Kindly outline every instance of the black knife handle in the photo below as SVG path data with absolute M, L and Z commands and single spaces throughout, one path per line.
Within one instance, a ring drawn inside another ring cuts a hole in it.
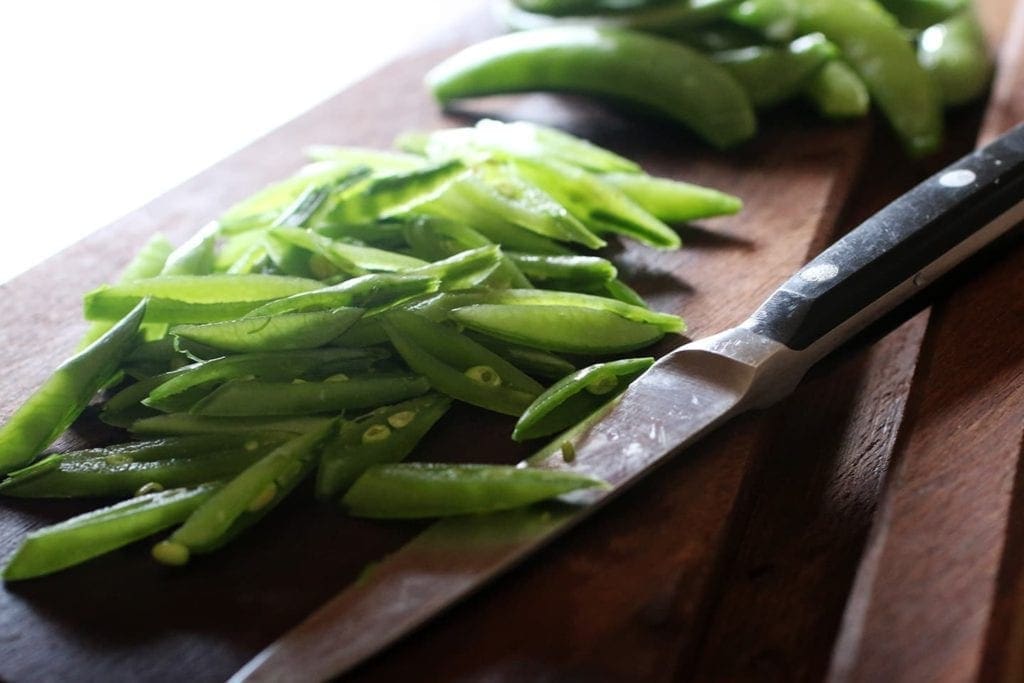
M 959 160 L 906 193 L 824 251 L 776 290 L 743 326 L 796 350 L 806 349 L 835 331 L 835 346 L 912 295 L 918 287 L 939 276 L 1006 231 L 1024 217 L 1024 124 L 1020 124 L 987 146 Z

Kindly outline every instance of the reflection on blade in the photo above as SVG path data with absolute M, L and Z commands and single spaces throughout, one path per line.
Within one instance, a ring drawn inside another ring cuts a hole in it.
M 532 551 L 562 533 L 631 484 L 669 454 L 696 439 L 743 408 L 752 388 L 763 378 L 765 364 L 778 354 L 777 346 L 751 343 L 751 332 L 733 330 L 706 341 L 686 346 L 664 357 L 613 403 L 565 434 L 527 461 L 530 466 L 577 471 L 605 479 L 612 487 L 608 490 L 591 489 L 566 496 L 564 502 L 504 513 L 447 519 L 436 523 L 399 550 L 381 561 L 366 577 L 344 590 L 301 624 L 264 650 L 233 677 L 232 681 L 322 680 L 341 674 L 397 640 L 525 558 Z M 568 440 L 575 455 L 567 461 L 561 447 Z M 731 353 L 739 340 L 740 353 Z

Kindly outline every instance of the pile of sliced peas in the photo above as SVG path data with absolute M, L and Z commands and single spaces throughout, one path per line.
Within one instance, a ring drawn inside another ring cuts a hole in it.
M 194 555 L 212 552 L 255 523 L 308 477 L 318 499 L 342 502 L 353 515 L 380 518 L 435 517 L 506 510 L 603 483 L 581 475 L 521 467 L 402 463 L 455 400 L 518 419 L 510 436 L 517 441 L 556 436 L 613 398 L 653 362 L 649 357 L 623 357 L 685 327 L 680 317 L 651 310 L 618 276 L 614 264 L 592 253 L 614 235 L 663 249 L 681 246 L 670 224 L 739 211 L 740 200 L 715 190 L 645 174 L 634 162 L 562 132 L 530 124 L 481 121 L 477 126 L 401 138 L 402 152 L 321 146 L 310 151 L 313 161 L 294 175 L 237 204 L 177 249 L 159 235 L 146 244 L 117 281 L 87 293 L 83 309 L 91 325 L 78 353 L 59 367 L 0 430 L 0 496 L 121 499 L 112 505 L 30 533 L 2 572 L 7 581 L 43 576 L 164 531 L 152 549 L 153 558 L 167 565 L 183 565 Z M 126 443 L 72 452 L 45 452 L 93 401 L 103 421 L 128 431 Z
M 984 94 L 993 68 L 970 0 L 658 0 L 500 0 L 499 13 L 513 33 L 475 44 L 434 67 L 426 81 L 442 105 L 464 98 L 523 91 L 569 91 L 610 99 L 678 121 L 715 147 L 729 148 L 754 137 L 757 112 L 794 100 L 803 100 L 830 120 L 865 116 L 873 100 L 913 157 L 928 154 L 941 146 L 944 107 L 962 105 Z

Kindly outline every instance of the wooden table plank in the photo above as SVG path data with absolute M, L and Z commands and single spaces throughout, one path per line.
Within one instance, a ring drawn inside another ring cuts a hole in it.
M 832 681 L 961 681 L 989 679 L 1020 680 L 1019 642 L 1022 608 L 1021 524 L 1021 452 L 1024 433 L 1024 344 L 1019 333 L 1024 326 L 1024 248 L 1018 235 L 1008 254 L 933 307 L 899 443 L 877 520 L 854 586 L 832 664 Z M 982 145 L 1024 118 L 1024 3 L 1019 3 L 1011 22 L 988 21 L 988 26 L 1010 25 L 991 104 L 978 139 Z

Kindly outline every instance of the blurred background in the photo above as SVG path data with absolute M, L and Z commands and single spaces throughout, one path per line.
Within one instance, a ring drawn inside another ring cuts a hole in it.
M 4 102 L 0 112 L 0 179 L 4 201 L 0 259 L 0 283 L 7 280 L 80 238 L 114 220 L 372 72 L 485 0 L 374 0 L 370 2 L 298 0 L 271 2 L 234 0 L 158 2 L 96 1 L 86 3 L 43 1 L 0 3 L 0 82 Z

